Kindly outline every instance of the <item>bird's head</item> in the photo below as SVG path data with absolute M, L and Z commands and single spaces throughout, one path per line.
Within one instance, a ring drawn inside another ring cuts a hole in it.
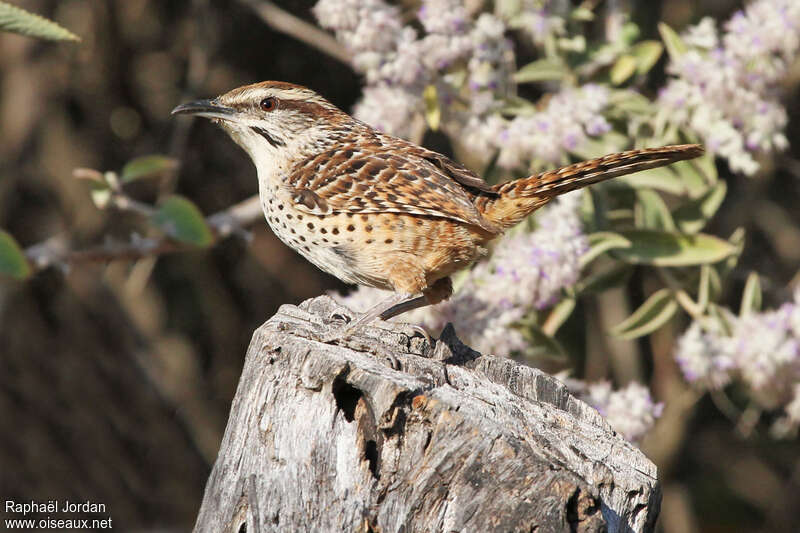
M 268 81 L 235 89 L 214 99 L 194 101 L 177 106 L 171 114 L 189 114 L 208 118 L 222 127 L 251 157 L 258 167 L 262 161 L 291 157 L 325 149 L 331 138 L 335 138 L 345 124 L 353 119 L 312 90 L 298 85 L 282 82 Z

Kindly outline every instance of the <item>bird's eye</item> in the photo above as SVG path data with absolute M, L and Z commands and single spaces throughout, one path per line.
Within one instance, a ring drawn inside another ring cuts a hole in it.
M 267 112 L 271 111 L 277 108 L 278 103 L 276 97 L 268 97 L 261 100 L 259 104 L 260 110 Z

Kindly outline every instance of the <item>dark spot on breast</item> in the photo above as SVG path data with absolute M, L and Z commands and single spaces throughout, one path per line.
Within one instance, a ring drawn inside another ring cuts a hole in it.
M 291 234 L 296 234 L 296 232 L 294 228 L 291 228 Z
M 365 221 L 369 220 L 369 216 L 365 214 L 362 214 L 361 217 L 362 220 Z
M 390 202 L 396 202 L 397 198 L 398 197 L 394 194 L 391 193 L 387 195 L 387 200 Z
M 365 227 L 365 231 L 367 232 L 371 232 L 373 229 L 372 225 L 366 225 Z
M 323 243 L 327 243 L 329 242 L 327 238 L 323 238 L 322 241 Z
M 305 242 L 306 242 L 306 238 L 304 236 L 300 236 L 300 241 Z
M 292 214 L 288 214 L 286 215 L 287 219 L 291 220 L 293 217 L 293 215 Z
M 374 242 L 374 239 L 368 239 L 365 242 L 366 244 L 370 244 Z
M 386 245 L 387 244 L 391 244 L 393 243 L 393 239 L 389 238 L 384 241 Z
M 308 246 L 304 246 L 303 248 L 306 252 L 310 252 L 310 250 Z
M 325 228 L 321 228 L 320 231 L 323 234 L 327 234 L 327 229 Z
M 283 210 L 284 209 L 284 205 L 283 204 L 279 204 L 278 207 L 279 210 Z
M 332 233 L 335 235 L 338 235 L 339 233 L 339 231 L 337 227 L 335 227 L 332 229 Z
M 347 226 L 347 231 L 351 231 L 349 232 L 355 231 L 355 229 L 354 225 L 351 224 Z
M 309 222 L 308 224 L 307 222 L 307 226 L 309 230 L 314 230 L 315 227 L 313 223 Z
M 303 219 L 303 215 L 299 214 L 297 216 L 298 220 L 302 220 Z

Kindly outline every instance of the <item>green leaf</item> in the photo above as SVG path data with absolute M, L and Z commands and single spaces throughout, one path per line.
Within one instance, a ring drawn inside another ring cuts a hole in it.
M 624 184 L 631 187 L 638 188 L 649 188 L 658 190 L 675 195 L 681 195 L 688 194 L 687 187 L 679 175 L 668 167 L 661 167 L 650 169 L 633 174 L 617 178 L 609 182 L 610 186 L 620 185 Z
M 524 336 L 529 340 L 531 344 L 529 348 L 525 350 L 524 355 L 528 358 L 536 360 L 545 358 L 562 361 L 566 359 L 567 353 L 558 341 L 553 337 L 544 332 L 541 328 L 534 324 L 525 323 L 522 331 Z
M 576 8 L 571 12 L 570 17 L 574 20 L 579 21 L 586 22 L 594 20 L 595 16 L 593 12 L 589 8 L 580 6 Z
M 581 145 L 574 149 L 570 150 L 571 153 L 583 159 L 590 159 L 616 152 L 624 150 L 629 144 L 629 140 L 627 136 L 613 130 L 599 137 L 586 139 Z
M 720 181 L 706 193 L 700 197 L 690 201 L 677 208 L 673 213 L 673 218 L 682 232 L 689 233 L 696 233 L 702 229 L 713 216 L 721 205 L 725 197 L 727 189 L 727 185 L 724 181 Z
M 679 161 L 670 165 L 671 169 L 677 173 L 684 184 L 688 195 L 692 198 L 696 198 L 704 194 L 713 183 L 713 181 L 708 179 L 693 162 L 684 160 L 685 161 Z
M 425 118 L 427 123 L 431 130 L 437 131 L 440 125 L 441 115 L 441 109 L 439 103 L 437 89 L 435 85 L 431 84 L 431 85 L 426 86 L 423 92 L 423 98 L 425 109 Z
M 554 335 L 563 324 L 567 320 L 574 310 L 576 306 L 576 300 L 573 298 L 565 298 L 553 307 L 541 328 L 543 332 L 550 336 Z
M 90 192 L 91 198 L 96 207 L 101 210 L 107 208 L 110 203 L 112 194 L 110 187 L 104 182 L 100 183 L 94 182 L 90 182 Z
M 745 286 L 740 308 L 739 316 L 743 316 L 752 312 L 756 312 L 761 309 L 762 301 L 762 294 L 759 277 L 756 272 L 751 272 L 748 277 Z
M 168 235 L 178 241 L 201 247 L 206 247 L 213 243 L 213 236 L 200 211 L 192 202 L 181 196 L 174 195 L 168 197 L 162 202 L 152 218 L 153 222 Z
M 602 292 L 611 288 L 619 286 L 627 282 L 633 270 L 632 266 L 625 264 L 618 264 L 615 267 L 605 271 L 592 274 L 579 281 L 575 286 L 576 293 L 581 294 L 590 294 Z
M 711 292 L 712 278 L 712 272 L 716 271 L 709 265 L 701 265 L 700 278 L 698 290 L 697 303 L 701 311 L 704 311 L 708 303 Z
M 566 67 L 561 61 L 547 58 L 537 60 L 522 67 L 514 76 L 514 80 L 518 83 L 523 83 L 547 81 L 558 81 L 563 79 L 569 73 Z
M 78 36 L 54 22 L 4 2 L 0 2 L 0 31 L 15 33 L 32 37 L 50 40 L 57 40 L 80 41 Z
M 687 46 L 681 38 L 670 26 L 662 22 L 658 24 L 658 29 L 671 60 L 674 61 L 687 52 Z
M 670 212 L 664 201 L 659 194 L 651 190 L 645 189 L 640 189 L 636 191 L 637 199 L 635 213 L 636 227 L 646 229 L 652 229 L 666 231 L 675 231 L 675 225 Z
M 626 54 L 619 57 L 610 70 L 610 79 L 613 85 L 620 85 L 630 78 L 637 71 L 637 64 L 636 59 L 632 56 Z
M 678 309 L 678 305 L 669 289 L 662 289 L 652 294 L 641 306 L 622 322 L 611 329 L 612 334 L 624 339 L 633 339 L 650 333 L 658 329 L 670 319 Z
M 703 155 L 692 160 L 692 164 L 704 175 L 708 183 L 715 183 L 718 178 L 718 172 L 716 167 L 714 155 L 711 151 L 706 151 Z
M 536 106 L 528 100 L 517 96 L 510 96 L 504 100 L 504 104 L 500 111 L 503 115 L 529 115 L 534 114 L 537 110 Z
M 631 52 L 636 61 L 636 70 L 639 75 L 646 74 L 659 60 L 663 52 L 663 46 L 659 41 L 651 40 L 645 40 L 634 45 Z
M 165 172 L 170 172 L 176 170 L 180 163 L 175 159 L 167 156 L 156 154 L 138 157 L 126 163 L 121 172 L 121 182 L 126 183 L 139 179 L 152 177 Z
M 30 276 L 32 271 L 29 263 L 22 250 L 14 238 L 7 232 L 0 230 L 0 274 L 8 276 L 14 279 L 21 280 L 25 279 Z
M 641 31 L 637 24 L 633 22 L 629 21 L 624 23 L 621 29 L 620 36 L 623 43 L 630 45 L 639 38 Z
M 729 312 L 726 308 L 721 307 L 715 304 L 711 303 L 708 308 L 710 317 L 717 321 L 725 336 L 731 336 L 733 328 L 728 316 Z
M 621 113 L 623 117 L 633 114 L 644 115 L 649 118 L 653 113 L 653 102 L 643 95 L 629 89 L 616 89 L 611 91 L 608 104 Z
M 628 239 L 617 233 L 604 231 L 588 234 L 589 248 L 580 259 L 580 263 L 582 268 L 607 251 L 614 249 L 631 247 L 631 243 Z
M 728 242 L 707 234 L 686 235 L 674 232 L 667 232 L 652 230 L 629 230 L 618 232 L 632 243 L 630 247 L 614 249 L 613 255 L 623 261 L 635 264 L 648 264 L 656 266 L 666 266 L 677 267 L 716 263 L 736 253 L 736 248 Z

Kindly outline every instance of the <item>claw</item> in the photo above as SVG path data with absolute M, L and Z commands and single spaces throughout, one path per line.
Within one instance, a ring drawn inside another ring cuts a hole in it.
M 352 317 L 343 312 L 333 312 L 329 317 L 331 321 L 335 321 L 339 320 L 347 324 L 353 321 Z
M 411 325 L 411 328 L 417 333 L 425 339 L 429 346 L 433 347 L 433 342 L 432 338 L 428 332 L 422 326 L 416 325 Z

